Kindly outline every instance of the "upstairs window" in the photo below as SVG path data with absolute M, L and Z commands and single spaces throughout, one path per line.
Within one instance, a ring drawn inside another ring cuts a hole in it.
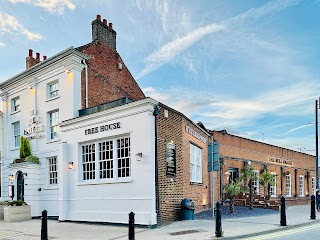
M 20 122 L 18 121 L 19 122 L 12 123 L 13 134 L 14 138 L 14 147 L 20 147 Z
M 11 111 L 12 109 L 12 112 L 15 112 L 20 111 L 20 97 L 15 97 L 17 98 L 13 98 L 11 101 L 12 107 Z
M 48 84 L 48 96 L 49 100 L 51 98 L 57 97 L 59 94 L 59 82 L 55 81 L 57 82 L 55 82 Z
M 49 135 L 51 140 L 59 137 L 58 130 L 59 116 L 59 112 L 60 111 L 56 110 L 49 113 Z

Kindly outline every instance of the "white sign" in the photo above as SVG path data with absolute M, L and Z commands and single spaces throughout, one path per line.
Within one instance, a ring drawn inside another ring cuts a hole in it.
M 30 113 L 31 118 L 28 121 L 28 126 L 25 130 L 24 128 L 24 134 L 26 138 L 26 139 L 30 140 L 32 139 L 36 139 L 44 137 L 44 134 L 40 132 L 44 132 L 44 126 L 40 121 L 40 116 L 36 115 L 36 110 L 31 110 Z

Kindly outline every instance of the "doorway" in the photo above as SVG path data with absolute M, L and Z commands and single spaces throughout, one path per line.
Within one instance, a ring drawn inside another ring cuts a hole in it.
M 20 171 L 19 170 L 17 177 L 17 200 L 21 200 L 24 201 L 24 177 L 22 172 Z

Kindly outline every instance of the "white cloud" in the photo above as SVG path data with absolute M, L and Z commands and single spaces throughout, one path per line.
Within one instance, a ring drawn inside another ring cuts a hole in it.
M 5 44 L 1 42 L 0 43 L 0 48 L 5 46 Z
M 283 10 L 291 6 L 296 5 L 301 1 L 299 0 L 275 0 L 265 4 L 260 7 L 251 9 L 237 16 L 236 16 L 217 24 L 215 23 L 202 27 L 200 27 L 190 32 L 183 37 L 178 37 L 174 40 L 165 44 L 162 48 L 145 58 L 146 66 L 136 77 L 138 79 L 145 76 L 151 72 L 157 69 L 163 65 L 169 62 L 173 59 L 178 55 L 200 40 L 204 37 L 210 34 L 226 30 L 231 31 L 235 27 L 240 24 L 246 21 L 255 20 L 264 16 L 268 14 L 275 13 Z
M 30 40 L 34 41 L 38 41 L 42 39 L 42 35 L 38 33 L 35 33 L 31 32 L 22 25 L 19 22 L 16 18 L 12 16 L 5 13 L 0 13 L 0 33 L 16 33 L 21 34 L 25 36 Z
M 67 0 L 8 0 L 12 3 L 23 3 L 28 4 L 42 8 L 54 14 L 58 14 L 60 15 L 64 13 L 65 8 L 69 9 L 69 10 L 73 11 L 76 7 L 71 1 Z
M 289 130 L 288 133 L 290 133 L 301 129 L 307 127 L 312 126 L 315 124 L 313 123 L 308 123 L 303 125 L 302 125 L 295 128 Z

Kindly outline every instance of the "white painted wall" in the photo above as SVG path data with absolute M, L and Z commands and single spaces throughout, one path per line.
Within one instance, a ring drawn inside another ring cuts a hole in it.
M 80 61 L 86 57 L 82 54 L 75 53 L 75 49 L 69 49 L 47 60 L 47 64 L 40 63 L 45 66 L 36 71 L 29 70 L 16 77 L 15 81 L 7 80 L 12 84 L 4 85 L 1 90 L 4 108 L 3 116 L 4 122 L 4 148 L 2 162 L 2 200 L 9 200 L 8 193 L 8 185 L 12 184 L 15 185 L 15 200 L 16 198 L 16 178 L 11 184 L 8 179 L 9 174 L 16 176 L 17 172 L 21 171 L 28 174 L 25 178 L 25 193 L 24 197 L 26 202 L 31 205 L 32 216 L 40 216 L 42 210 L 46 209 L 49 216 L 58 216 L 59 212 L 59 191 L 58 186 L 50 186 L 48 180 L 48 167 L 47 158 L 59 155 L 59 138 L 53 141 L 49 139 L 49 121 L 48 112 L 59 108 L 59 122 L 79 116 L 78 111 L 81 107 L 81 71 L 84 66 Z M 36 109 L 36 115 L 40 117 L 40 123 L 44 125 L 43 137 L 30 140 L 32 153 L 40 158 L 41 164 L 36 164 L 28 163 L 12 164 L 13 160 L 19 157 L 19 148 L 14 148 L 14 143 L 12 123 L 20 120 L 20 135 L 24 135 L 24 129 L 28 127 L 28 122 L 31 117 L 30 112 Z M 54 81 L 59 81 L 59 96 L 53 99 L 48 99 L 48 84 Z M 11 100 L 19 95 L 20 103 L 21 110 L 13 114 L 11 110 Z
M 60 198 L 60 220 L 94 221 L 103 222 L 128 223 L 128 215 L 132 210 L 135 214 L 135 222 L 139 224 L 152 225 L 156 224 L 155 175 L 155 131 L 153 111 L 157 102 L 151 99 L 146 99 L 98 113 L 89 115 L 65 122 L 61 126 L 63 141 L 59 157 L 63 158 L 60 169 L 63 169 L 59 176 L 65 180 L 60 182 L 59 189 L 63 198 Z M 81 144 L 94 142 L 100 140 L 112 139 L 120 136 L 130 136 L 131 144 L 131 174 L 130 178 L 107 180 L 109 181 L 82 181 L 81 148 Z M 85 130 L 92 127 L 96 127 L 116 122 L 120 122 L 122 128 L 85 135 Z M 142 161 L 137 161 L 135 154 L 139 152 L 143 153 L 143 157 Z M 74 169 L 68 169 L 67 165 L 70 161 L 74 162 Z

